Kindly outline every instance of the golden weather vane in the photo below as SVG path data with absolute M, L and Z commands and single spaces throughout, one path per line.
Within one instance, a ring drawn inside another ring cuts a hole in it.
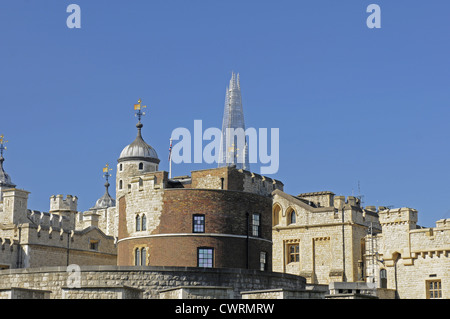
M 7 141 L 4 140 L 4 136 L 2 133 L 0 136 L 0 156 L 4 155 L 3 154 L 3 151 L 7 149 L 8 148 L 4 145 L 9 141 L 5 140 Z
M 103 173 L 105 173 L 104 176 L 105 177 L 107 182 L 108 182 L 109 178 L 112 175 L 108 172 L 113 170 L 111 169 L 113 168 L 109 168 L 109 164 L 106 164 L 104 168 L 103 169 Z
M 138 101 L 138 104 L 134 104 L 134 110 L 136 111 L 135 116 L 137 116 L 140 122 L 142 116 L 145 115 L 145 112 L 142 112 L 142 109 L 148 107 L 145 105 L 141 105 L 142 102 L 140 98 Z

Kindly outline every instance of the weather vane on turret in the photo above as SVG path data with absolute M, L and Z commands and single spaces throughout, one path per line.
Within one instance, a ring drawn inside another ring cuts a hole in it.
M 0 157 L 3 157 L 3 151 L 7 149 L 5 145 L 8 141 L 5 141 L 4 139 L 4 135 L 2 135 L 4 134 L 0 135 Z
M 148 107 L 144 105 L 141 105 L 141 99 L 139 99 L 138 102 L 138 104 L 134 104 L 134 110 L 136 111 L 135 116 L 138 117 L 139 123 L 141 119 L 141 117 L 145 115 L 145 112 L 142 112 L 142 109 Z
M 105 164 L 107 165 L 103 168 L 103 171 L 104 175 L 103 175 L 106 179 L 106 183 L 109 184 L 109 177 L 112 176 L 109 172 L 109 171 L 113 171 L 111 170 L 113 169 L 109 168 L 109 164 Z

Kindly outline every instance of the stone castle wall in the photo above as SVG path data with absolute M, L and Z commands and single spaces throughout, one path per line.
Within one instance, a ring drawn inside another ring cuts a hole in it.
M 209 169 L 194 171 L 192 171 L 192 183 L 190 187 L 198 189 L 217 189 L 241 191 L 266 196 L 270 196 L 275 189 L 283 190 L 283 185 L 280 181 L 244 170 L 238 170 L 232 167 L 223 167 L 221 168 Z
M 327 193 L 310 193 L 304 195 L 308 200 L 288 195 L 280 191 L 275 191 L 273 211 L 275 223 L 273 230 L 273 270 L 304 276 L 309 283 L 320 284 L 328 284 L 335 281 L 355 281 L 360 280 L 361 271 L 358 267 L 358 261 L 363 259 L 364 251 L 362 245 L 368 226 L 375 216 L 371 213 L 364 213 L 351 196 L 345 203 L 345 198 L 339 197 L 335 200 Z M 293 246 L 298 246 L 298 261 L 291 262 L 289 249 Z M 336 206 L 326 207 L 312 207 L 308 202 L 318 196 L 320 200 L 315 204 L 327 205 L 332 203 Z M 294 211 L 296 215 L 295 222 L 292 222 L 291 215 Z
M 87 266 L 81 268 L 80 287 L 69 288 L 75 285 L 72 272 L 68 272 L 66 267 L 49 267 L 30 269 L 12 269 L 0 271 L 0 290 L 15 288 L 21 288 L 51 291 L 50 298 L 59 299 L 63 297 L 63 291 L 66 296 L 72 293 L 77 296 L 77 289 L 97 291 L 97 298 L 103 297 L 98 295 L 103 290 L 105 294 L 104 298 L 111 298 L 111 291 L 123 287 L 141 290 L 143 299 L 159 299 L 160 292 L 171 288 L 196 286 L 227 287 L 233 287 L 232 298 L 240 299 L 243 291 L 272 289 L 281 288 L 293 290 L 304 290 L 306 284 L 304 278 L 287 274 L 262 272 L 254 270 L 234 269 L 210 269 L 182 267 L 130 267 L 108 266 Z
M 388 210 L 381 212 L 382 232 L 372 238 L 367 236 L 366 245 L 367 251 L 366 255 L 367 273 L 373 276 L 378 287 L 382 283 L 381 271 L 385 272 L 385 283 L 388 288 L 397 290 L 398 297 L 404 299 L 423 299 L 428 297 L 428 286 L 431 282 L 440 281 L 442 296 L 448 299 L 450 295 L 450 219 L 437 220 L 435 228 L 416 228 L 417 211 L 407 208 L 402 209 Z M 373 251 L 370 250 L 372 241 L 374 245 Z M 375 252 L 378 256 L 372 256 Z

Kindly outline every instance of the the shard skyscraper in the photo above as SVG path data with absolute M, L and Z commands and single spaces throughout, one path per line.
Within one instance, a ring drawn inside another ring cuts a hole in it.
M 243 110 L 240 86 L 239 74 L 233 72 L 229 85 L 226 90 L 226 95 L 222 127 L 221 144 L 219 159 L 219 167 L 235 165 L 237 169 L 250 170 L 247 139 L 245 135 L 245 127 Z

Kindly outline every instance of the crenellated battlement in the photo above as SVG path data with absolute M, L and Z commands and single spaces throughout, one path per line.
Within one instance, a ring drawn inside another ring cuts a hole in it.
M 15 243 L 13 239 L 5 237 L 0 237 L 0 250 L 3 251 L 6 249 L 12 250 Z
M 78 199 L 76 196 L 68 195 L 67 195 L 65 199 L 64 196 L 59 194 L 60 195 L 52 195 L 50 198 L 50 212 L 57 211 L 61 212 L 65 211 L 76 212 L 77 210 L 77 203 Z
M 0 266 L 8 268 L 9 267 L 13 267 L 16 260 L 16 255 L 18 250 L 17 247 L 17 242 L 10 238 L 6 237 L 0 237 Z
M 35 225 L 47 228 L 52 227 L 60 228 L 65 229 L 74 229 L 70 218 L 65 216 L 49 212 L 43 212 L 32 210 L 27 211 L 28 217 Z
M 244 191 L 255 193 L 261 193 L 265 195 L 269 195 L 273 191 L 277 189 L 282 190 L 284 185 L 281 181 L 265 176 L 259 174 L 244 170 L 241 169 L 237 171 L 243 175 L 244 185 Z
M 383 226 L 392 225 L 399 225 L 401 224 L 410 225 L 411 230 L 412 229 L 416 228 L 416 224 L 418 220 L 418 211 L 414 209 L 405 207 L 403 208 L 391 209 L 387 209 L 379 211 L 379 218 L 380 222 Z
M 300 198 L 305 201 L 308 201 L 309 206 L 318 207 L 332 207 L 334 202 L 334 196 L 335 194 L 329 191 L 320 191 L 322 192 L 317 192 L 303 193 L 296 196 L 296 197 Z M 345 198 L 344 196 L 344 200 L 345 202 Z
M 361 207 L 361 202 L 359 198 L 354 196 L 347 196 L 347 198 L 344 196 L 334 196 L 333 200 L 333 204 L 335 208 L 341 209 L 342 208 L 346 205 L 348 205 L 356 207 Z M 331 192 L 328 192 L 328 194 L 322 196 L 332 197 Z

